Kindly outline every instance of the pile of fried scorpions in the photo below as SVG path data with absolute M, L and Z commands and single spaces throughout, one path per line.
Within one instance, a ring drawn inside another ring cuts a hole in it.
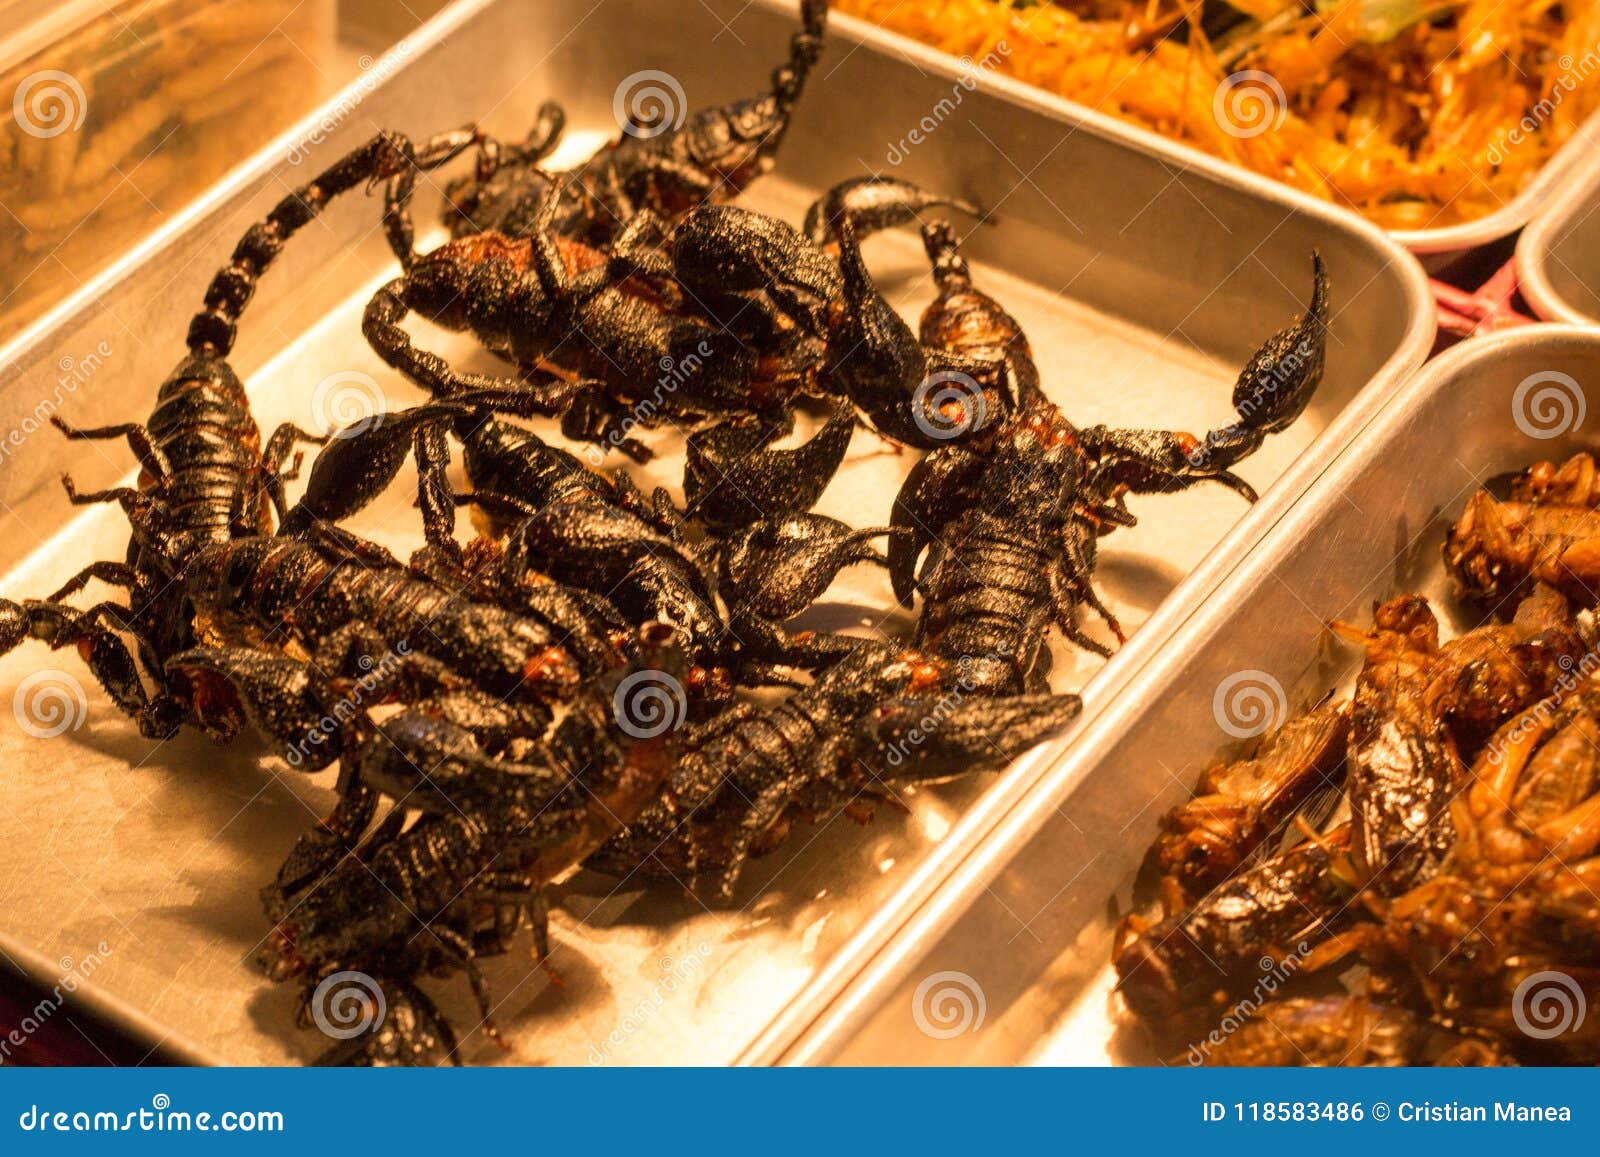
M 1250 756 L 1207 770 L 1193 799 L 1171 812 L 1150 855 L 1159 877 L 1164 918 L 1128 917 L 1114 954 L 1120 995 L 1128 1011 L 1175 1060 L 1218 1065 L 1496 1065 L 1600 1062 L 1600 1020 L 1588 1015 L 1600 998 L 1600 684 L 1593 611 L 1600 598 L 1600 469 L 1583 453 L 1563 464 L 1541 463 L 1472 496 L 1443 546 L 1457 598 L 1486 623 L 1443 644 L 1428 601 L 1410 594 L 1376 606 L 1370 628 L 1334 624 L 1339 635 L 1365 648 L 1365 660 L 1350 699 L 1330 697 L 1270 736 Z
M 223 744 L 252 731 L 299 772 L 337 767 L 338 806 L 300 839 L 265 891 L 268 974 L 307 992 L 346 969 L 376 977 L 389 1015 L 374 1032 L 340 1043 L 323 1059 L 360 1065 L 454 1061 L 458 1039 L 419 980 L 464 973 L 493 1038 L 492 999 L 477 962 L 528 935 L 541 960 L 548 952 L 546 886 L 578 866 L 732 901 L 746 860 L 779 844 L 792 825 L 845 814 L 864 820 L 917 785 L 999 767 L 1070 722 L 1080 701 L 1047 685 L 1050 628 L 1104 654 L 1079 619 L 1087 610 L 1123 634 L 1092 585 L 1098 539 L 1135 523 L 1126 499 L 1213 482 L 1255 497 L 1231 468 L 1301 416 L 1323 376 L 1329 293 L 1318 257 L 1307 311 L 1259 348 L 1237 379 L 1232 423 L 1207 435 L 1076 426 L 1048 397 L 1020 324 L 977 285 L 949 222 L 919 216 L 936 205 L 972 208 L 889 177 L 849 179 L 820 198 L 799 227 L 731 202 L 772 166 L 824 42 L 825 2 L 803 0 L 800 24 L 766 91 L 665 124 L 633 124 L 574 170 L 542 166 L 563 135 L 562 109 L 547 104 L 526 140 L 502 143 L 469 126 L 421 143 L 382 133 L 285 198 L 242 237 L 188 327 L 186 358 L 160 387 L 148 421 L 63 433 L 125 442 L 142 467 L 136 484 L 70 498 L 119 505 L 132 531 L 125 559 L 94 563 L 48 599 L 0 603 L 0 654 L 30 640 L 77 651 L 111 699 L 153 740 L 193 727 Z M 329 432 L 284 426 L 263 440 L 229 356 L 254 289 L 290 241 L 339 196 L 381 183 L 384 231 L 400 267 L 364 312 L 363 336 L 427 401 Z M 811 512 L 861 426 L 921 458 L 875 525 L 854 526 Z M 912 637 L 816 633 L 791 625 L 846 566 L 886 567 L 895 600 L 922 605 Z M 915 333 L 877 290 L 859 247 L 864 235 L 920 221 L 935 293 Z M 403 561 L 347 526 L 396 480 L 413 460 L 424 547 Z M 687 434 L 686 502 L 641 490 L 617 459 L 648 460 L 651 431 L 668 426 Z M 473 172 L 445 184 L 448 242 L 420 253 L 410 211 L 419 176 L 470 155 Z M 465 373 L 415 343 L 403 324 L 413 315 L 472 337 L 509 365 L 504 375 Z M 85 607 L 73 601 L 93 581 L 126 594 Z M 551 419 L 582 458 L 527 427 Z M 292 503 L 303 446 L 320 447 Z M 783 449 L 804 409 L 816 432 Z M 463 505 L 476 534 L 457 534 Z

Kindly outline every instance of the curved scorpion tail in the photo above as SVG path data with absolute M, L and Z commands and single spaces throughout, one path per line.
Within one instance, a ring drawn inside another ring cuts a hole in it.
M 227 264 L 216 273 L 206 291 L 203 308 L 191 319 L 187 342 L 193 354 L 226 357 L 234 346 L 238 317 L 253 296 L 257 281 L 276 260 L 289 238 L 320 215 L 330 202 L 359 183 L 398 174 L 412 164 L 413 148 L 403 136 L 382 133 L 282 199 L 264 218 L 249 228 L 234 250 Z
M 828 13 L 828 0 L 801 0 L 800 8 L 802 28 L 791 37 L 789 60 L 775 70 L 772 76 L 773 93 L 780 111 L 786 113 L 800 98 L 807 79 L 821 55 Z
M 973 202 L 927 190 L 897 177 L 879 175 L 849 179 L 828 189 L 807 211 L 803 229 L 810 240 L 821 247 L 839 241 L 837 221 L 848 218 L 858 238 L 910 223 L 924 210 L 934 207 L 949 207 L 978 218 L 984 218 L 984 210 Z
M 1206 436 L 1202 454 L 1211 470 L 1225 470 L 1256 451 L 1268 435 L 1281 432 L 1303 415 L 1324 375 L 1328 325 L 1328 279 L 1321 253 L 1313 250 L 1313 292 L 1306 310 L 1294 323 L 1270 337 L 1252 356 L 1238 377 L 1231 397 L 1238 421 Z

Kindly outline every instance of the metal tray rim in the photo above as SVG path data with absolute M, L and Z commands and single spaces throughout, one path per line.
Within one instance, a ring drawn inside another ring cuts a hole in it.
M 769 1059 L 778 1065 L 824 1064 L 893 993 L 915 965 L 920 948 L 938 939 L 960 918 L 1016 852 L 1105 760 L 1137 721 L 1141 705 L 1166 685 L 1182 660 L 1182 639 L 1203 636 L 1229 619 L 1230 595 L 1274 571 L 1285 549 L 1309 532 L 1326 506 L 1337 501 L 1371 454 L 1429 396 L 1447 389 L 1475 367 L 1523 350 L 1574 344 L 1591 348 L 1600 343 L 1600 333 L 1588 327 L 1552 324 L 1493 333 L 1447 351 L 1407 379 L 1355 442 L 1345 446 L 1318 479 L 1293 503 L 1285 515 L 1167 641 L 1171 645 L 1123 686 L 1117 700 L 1096 714 L 1071 747 L 987 833 L 911 915 L 897 935 L 864 965 L 855 980 L 814 1020 Z
M 1509 237 L 1532 222 L 1561 191 L 1570 172 L 1580 166 L 1590 150 L 1587 146 L 1600 139 L 1600 114 L 1599 110 L 1580 125 L 1573 137 L 1555 153 L 1524 189 L 1498 209 L 1478 219 L 1453 225 L 1413 230 L 1381 230 L 1405 250 L 1417 256 L 1452 256 Z M 1121 120 L 1019 80 L 993 74 L 970 75 L 971 83 L 1003 95 L 1009 100 L 1048 111 L 1104 134 L 1113 134 L 1138 145 L 1145 152 L 1163 156 L 1187 169 L 1196 169 L 1289 194 L 1373 224 L 1356 211 L 1311 196 L 1288 185 L 1155 132 Z M 848 27 L 854 38 L 942 68 L 953 56 L 900 33 L 887 30 L 866 20 L 841 13 L 831 17 L 834 26 Z
M 1600 206 L 1600 158 L 1592 158 L 1581 166 L 1574 166 L 1570 176 L 1543 211 L 1531 222 L 1519 240 L 1515 257 L 1521 291 L 1536 313 L 1545 320 L 1577 324 L 1600 325 L 1600 318 L 1581 312 L 1553 288 L 1547 267 L 1560 235 L 1575 223 L 1580 214 Z
M 1122 653 L 1089 680 L 1097 701 L 1114 704 L 1123 689 L 1160 651 L 1161 645 L 1204 605 L 1204 600 L 1328 466 L 1381 412 L 1384 393 L 1405 380 L 1425 359 L 1437 330 L 1431 297 L 1423 268 L 1382 230 L 1357 215 L 1289 188 L 1067 101 L 1035 99 L 1027 85 L 1006 81 L 1019 103 L 1138 152 L 1174 163 L 1319 221 L 1362 242 L 1394 270 L 1408 308 L 1408 324 L 1392 356 L 1319 435 L 1320 446 L 1294 463 L 1163 601 Z M 1052 772 L 1066 750 L 1079 744 L 1102 709 L 1091 705 L 1067 741 L 1036 749 L 985 790 L 946 838 L 917 866 L 891 897 L 820 969 L 795 1000 L 744 1049 L 735 1064 L 768 1064 L 810 1023 L 969 852 L 978 836 L 1008 815 L 1036 782 Z M 0 349 L 0 365 L 23 360 L 27 351 L 95 309 L 100 298 L 183 238 L 206 217 L 269 180 L 288 148 L 315 144 L 314 131 L 330 109 L 361 85 L 358 79 L 247 158 L 180 213 Z M 169 1033 L 128 1004 L 101 996 L 86 985 L 84 1005 L 183 1064 L 227 1063 L 210 1050 Z M 431 49 L 500 0 L 457 0 L 406 38 L 410 58 L 381 83 L 391 85 Z M 923 66 L 952 78 L 958 75 L 952 57 L 845 17 L 830 31 L 898 56 L 918 55 Z M 50 962 L 1 932 L 0 944 L 36 982 L 54 983 Z M 751 0 L 751 6 L 787 12 L 794 0 Z

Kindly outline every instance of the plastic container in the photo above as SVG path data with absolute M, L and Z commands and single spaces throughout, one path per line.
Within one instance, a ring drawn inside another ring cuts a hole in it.
M 132 0 L 108 5 L 101 0 L 0 0 L 0 29 L 13 30 L 0 40 L 0 337 L 9 334 L 87 279 L 131 243 L 324 97 L 334 48 L 334 0 L 236 0 L 198 4 L 174 0 Z

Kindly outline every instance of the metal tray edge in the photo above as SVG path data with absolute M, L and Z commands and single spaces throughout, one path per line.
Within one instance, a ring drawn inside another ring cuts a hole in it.
M 1573 167 L 1569 180 L 1551 200 L 1547 208 L 1530 223 L 1518 243 L 1515 256 L 1518 279 L 1523 296 L 1543 320 L 1576 324 L 1600 325 L 1600 318 L 1586 314 L 1572 305 L 1554 289 L 1547 272 L 1547 266 L 1559 235 L 1572 225 L 1579 214 L 1600 209 L 1600 157 L 1588 159 L 1586 164 Z
M 1600 111 L 1590 116 L 1522 191 L 1491 214 L 1462 224 L 1425 229 L 1383 231 L 1402 248 L 1418 257 L 1445 258 L 1509 237 L 1524 227 L 1553 199 L 1570 170 L 1577 168 L 1600 140 Z M 1283 183 L 1147 129 L 1123 121 L 1033 85 L 1003 76 L 973 73 L 969 80 L 1014 102 L 1046 110 L 1105 135 L 1114 135 L 1137 145 L 1142 151 L 1164 157 L 1185 169 L 1195 169 L 1297 197 L 1372 224 L 1360 214 L 1302 192 Z M 849 27 L 852 37 L 929 65 L 944 68 L 953 56 L 900 33 L 889 31 L 861 18 L 839 14 L 831 17 L 835 27 Z

